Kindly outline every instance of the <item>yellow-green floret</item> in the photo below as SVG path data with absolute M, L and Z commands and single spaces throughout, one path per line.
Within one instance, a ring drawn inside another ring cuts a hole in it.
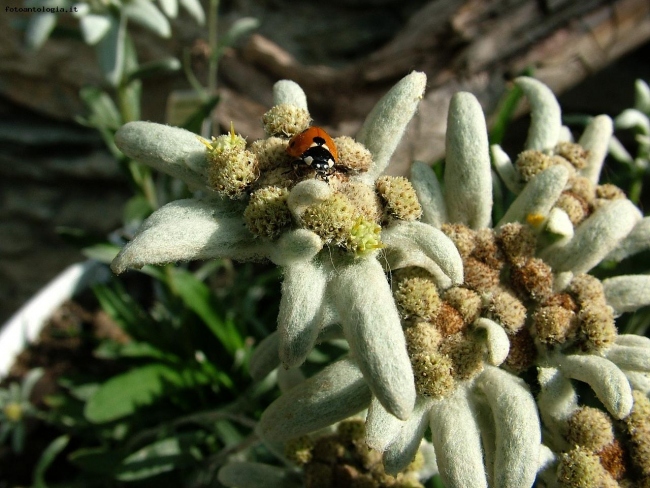
M 288 104 L 281 104 L 273 107 L 263 115 L 262 120 L 265 132 L 269 136 L 273 136 L 289 138 L 303 131 L 308 128 L 311 122 L 311 118 L 307 110 Z
M 329 199 L 321 203 L 309 206 L 301 216 L 301 221 L 302 227 L 312 231 L 321 237 L 325 243 L 336 245 L 344 245 L 348 240 L 359 216 L 356 210 L 347 197 L 340 193 L 334 193 Z
M 391 218 L 410 221 L 419 219 L 422 213 L 422 209 L 418 200 L 414 189 L 412 185 L 405 177 L 381 176 L 376 183 L 377 190 L 384 204 L 385 220 L 390 220 Z
M 292 224 L 291 213 L 287 205 L 287 200 L 289 193 L 286 188 L 272 186 L 268 186 L 254 192 L 251 196 L 247 207 L 244 212 L 244 219 L 249 230 L 254 234 L 258 236 L 270 239 L 275 239 Z

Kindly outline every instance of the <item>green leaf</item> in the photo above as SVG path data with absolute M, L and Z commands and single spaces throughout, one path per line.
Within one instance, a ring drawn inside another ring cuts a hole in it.
M 186 270 L 179 268 L 173 268 L 170 280 L 170 285 L 179 295 L 187 307 L 196 313 L 204 322 L 231 355 L 234 355 L 238 349 L 242 348 L 244 344 L 244 340 L 235 326 L 230 320 L 225 320 L 217 314 L 215 310 L 216 306 L 211 292 L 207 285 L 196 278 L 193 274 Z
M 127 457 L 123 462 L 116 476 L 120 481 L 134 481 L 144 479 L 177 469 L 194 462 L 194 458 L 190 452 L 191 447 L 196 444 L 200 436 L 194 433 L 189 433 L 161 440 L 146 446 Z
M 87 120 L 91 127 L 107 129 L 111 131 L 116 131 L 122 124 L 122 119 L 117 107 L 109 95 L 98 87 L 83 87 L 79 93 L 80 97 L 89 110 L 90 114 Z
M 124 56 L 126 32 L 126 21 L 123 15 L 119 19 L 111 18 L 111 25 L 106 35 L 97 43 L 96 48 L 99 64 L 105 78 L 112 86 L 117 87 L 122 79 L 124 63 Z
M 203 10 L 202 6 L 199 0 L 180 0 L 181 5 L 195 20 L 198 24 L 203 25 L 205 21 L 205 14 Z
M 85 43 L 89 45 L 94 45 L 100 41 L 109 31 L 111 24 L 110 17 L 103 15 L 87 14 L 80 19 L 80 27 Z
M 218 103 L 219 101 L 219 96 L 212 96 L 205 101 L 183 124 L 182 127 L 191 132 L 196 133 L 201 133 L 201 126 L 205 118 L 209 117 L 211 112 Z
M 83 470 L 90 473 L 106 476 L 112 476 L 122 460 L 124 453 L 120 450 L 107 449 L 101 446 L 96 448 L 82 448 L 70 454 L 69 459 L 71 462 Z
M 219 42 L 220 47 L 226 47 L 234 45 L 238 40 L 250 34 L 260 26 L 260 22 L 257 18 L 251 17 L 243 17 L 234 22 L 223 38 Z
M 26 31 L 26 44 L 30 49 L 37 50 L 42 46 L 49 37 L 57 22 L 57 15 L 53 13 L 37 13 L 31 17 L 28 23 Z
M 149 0 L 131 0 L 123 5 L 122 10 L 126 16 L 130 19 L 155 33 L 161 37 L 168 38 L 171 36 L 171 28 L 167 19 L 159 9 Z
M 99 284 L 91 287 L 103 310 L 127 332 L 131 336 L 137 338 L 142 337 L 144 331 L 156 327 L 150 317 L 130 295 L 116 283 L 113 288 L 107 285 Z
M 177 390 L 189 386 L 182 375 L 176 368 L 160 363 L 156 363 L 143 366 L 112 378 L 102 385 L 94 395 L 89 399 L 84 412 L 86 417 L 90 422 L 97 423 L 109 422 L 135 413 L 139 408 L 151 405 L 167 394 L 172 390 Z
M 104 242 L 83 248 L 82 252 L 87 258 L 95 260 L 109 265 L 121 249 L 119 247 L 110 243 Z
M 149 202 L 145 196 L 141 195 L 136 195 L 128 200 L 124 208 L 123 215 L 123 220 L 126 227 L 139 226 L 153 211 Z
M 34 470 L 33 477 L 33 488 L 46 488 L 47 486 L 45 479 L 45 473 L 55 459 L 66 447 L 70 439 L 66 434 L 57 438 L 49 444 L 47 448 L 43 452 Z
M 500 144 L 502 141 L 507 128 L 511 121 L 513 120 L 514 114 L 520 100 L 523 96 L 523 92 L 518 86 L 514 85 L 502 98 L 499 104 L 498 111 L 491 129 L 489 138 L 490 144 Z
M 127 82 L 141 79 L 161 74 L 171 73 L 177 71 L 181 68 L 181 63 L 177 58 L 173 57 L 163 59 L 146 63 L 137 68 L 136 70 L 129 72 Z

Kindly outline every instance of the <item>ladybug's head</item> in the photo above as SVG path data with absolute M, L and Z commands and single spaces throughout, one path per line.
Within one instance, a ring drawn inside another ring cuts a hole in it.
M 305 164 L 318 172 L 323 172 L 327 171 L 333 167 L 335 163 L 334 157 L 327 148 L 319 145 L 311 147 L 301 155 L 300 160 Z

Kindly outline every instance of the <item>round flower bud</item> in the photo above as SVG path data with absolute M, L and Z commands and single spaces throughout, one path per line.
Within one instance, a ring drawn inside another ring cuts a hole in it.
M 445 301 L 443 301 L 440 306 L 439 310 L 432 323 L 441 334 L 445 337 L 456 333 L 465 329 L 466 324 L 460 312 L 451 305 Z
M 358 214 L 356 210 L 347 198 L 342 193 L 334 193 L 329 199 L 324 202 L 307 207 L 301 217 L 301 221 L 302 227 L 312 231 L 321 237 L 325 243 L 339 245 L 346 243 L 350 236 L 351 231 L 358 219 Z
M 504 288 L 498 288 L 493 292 L 486 310 L 486 316 L 503 326 L 507 333 L 511 334 L 519 330 L 524 324 L 526 319 L 527 309 L 521 302 L 511 291 Z
M 532 178 L 552 165 L 551 157 L 537 150 L 527 150 L 520 153 L 515 163 L 515 165 L 519 172 L 521 179 L 525 182 L 529 182 Z
M 589 151 L 584 149 L 583 147 L 578 144 L 570 142 L 559 142 L 555 148 L 555 154 L 561 156 L 567 160 L 577 169 L 584 169 L 587 165 L 587 159 L 589 155 Z
M 576 195 L 588 204 L 592 203 L 594 199 L 595 192 L 593 183 L 588 178 L 579 176 L 575 176 L 569 180 L 569 184 L 568 189 L 575 195 Z
M 249 230 L 254 234 L 258 236 L 270 239 L 275 239 L 286 229 L 291 225 L 291 213 L 287 204 L 287 200 L 289 193 L 287 189 L 273 186 L 269 186 L 256 191 L 251 195 L 249 203 L 244 212 L 244 220 Z
M 380 223 L 382 215 L 381 201 L 375 191 L 369 186 L 362 183 L 347 181 L 336 182 L 336 180 L 332 180 L 329 185 L 346 196 L 361 215 L 365 216 L 367 220 L 377 223 Z
M 446 291 L 444 297 L 445 301 L 459 312 L 463 319 L 464 324 L 470 324 L 479 317 L 482 306 L 482 301 L 480 296 L 475 292 L 463 287 L 452 287 Z
M 497 239 L 507 258 L 511 262 L 517 262 L 524 258 L 532 257 L 536 251 L 537 239 L 535 234 L 529 226 L 518 223 L 508 223 L 499 228 L 497 235 Z
M 308 436 L 302 436 L 289 440 L 285 445 L 284 454 L 288 459 L 296 464 L 301 465 L 305 464 L 311 461 L 312 457 L 312 450 L 314 446 L 312 439 Z
M 263 188 L 269 186 L 274 186 L 289 189 L 293 187 L 296 182 L 292 170 L 285 167 L 279 167 L 262 173 L 253 186 L 255 188 Z
M 499 285 L 499 271 L 494 269 L 472 257 L 470 257 L 463 260 L 464 268 L 464 286 L 480 293 L 488 292 Z
M 482 229 L 475 232 L 475 246 L 471 256 L 486 264 L 492 268 L 500 271 L 505 263 L 505 257 L 497 242 L 493 229 Z
M 585 304 L 581 309 L 578 315 L 580 322 L 580 329 L 587 339 L 588 344 L 591 348 L 599 350 L 606 348 L 613 344 L 617 335 L 617 331 L 614 320 L 613 311 L 611 307 L 603 303 L 594 302 Z
M 355 255 L 360 256 L 384 247 L 381 241 L 381 227 L 373 221 L 369 221 L 363 217 L 359 217 L 351 229 L 347 241 L 342 245 L 348 250 L 355 253 Z
M 423 278 L 414 277 L 399 282 L 394 292 L 395 302 L 403 318 L 407 319 L 412 318 L 418 318 L 426 320 L 431 320 L 437 315 L 440 304 L 440 300 L 436 285 L 430 280 Z
M 572 224 L 576 226 L 588 216 L 589 211 L 589 207 L 588 203 L 578 196 L 569 191 L 565 191 L 560 196 L 556 202 L 555 206 L 560 209 L 566 212 Z
M 537 357 L 537 349 L 533 338 L 527 328 L 522 328 L 514 334 L 509 334 L 510 346 L 508 355 L 504 364 L 516 373 L 522 372 L 530 368 L 534 363 Z
M 598 456 L 586 448 L 577 447 L 566 453 L 561 453 L 557 473 L 559 486 L 563 488 L 585 488 L 589 487 L 612 488 L 618 488 L 618 484 L 605 470 L 601 464 Z
M 455 379 L 460 380 L 466 380 L 475 376 L 483 370 L 483 361 L 484 351 L 482 345 L 474 339 L 466 337 L 461 331 L 446 338 L 441 344 L 440 349 L 440 353 L 446 355 L 451 359 L 453 367 L 452 374 Z
M 544 306 L 537 309 L 534 314 L 533 319 L 536 337 L 543 343 L 548 344 L 559 344 L 564 342 L 575 334 L 577 326 L 575 313 L 560 306 L 554 305 L 550 306 Z
M 529 258 L 519 266 L 512 266 L 510 277 L 513 288 L 522 296 L 537 301 L 542 301 L 547 298 L 552 294 L 553 280 L 553 273 L 551 268 L 545 262 L 538 258 Z
M 281 104 L 273 107 L 263 115 L 262 120 L 265 132 L 269 136 L 275 136 L 289 138 L 305 130 L 310 126 L 311 118 L 307 110 L 288 104 Z
M 602 198 L 600 199 L 610 200 L 623 199 L 627 198 L 623 190 L 615 185 L 611 184 L 603 184 L 597 186 L 595 192 L 596 198 Z
M 586 274 L 581 274 L 574 276 L 567 290 L 575 297 L 578 304 L 581 305 L 594 302 L 605 303 L 605 299 L 604 290 L 601 282 L 594 276 Z
M 450 238 L 458 250 L 462 258 L 469 257 L 474 250 L 476 245 L 475 236 L 475 232 L 463 224 L 452 224 L 446 223 L 441 226 L 442 232 L 449 238 Z
M 412 185 L 405 177 L 381 176 L 376 183 L 377 190 L 384 204 L 385 219 L 395 218 L 396 219 L 410 221 L 419 219 L 422 213 L 422 209 L 418 200 L 414 189 Z
M 338 164 L 355 174 L 367 171 L 370 167 L 372 163 L 372 156 L 369 150 L 362 144 L 347 136 L 341 136 L 334 139 L 338 156 Z
M 638 391 L 633 391 L 634 403 L 633 408 L 629 416 L 624 419 L 630 439 L 632 459 L 635 465 L 641 472 L 644 477 L 650 477 L 650 400 L 642 393 Z
M 211 187 L 218 192 L 232 198 L 243 196 L 244 193 L 247 189 L 259 176 L 257 161 L 254 154 L 247 150 L 233 149 L 235 150 L 226 150 L 219 153 L 215 153 L 209 158 L 208 179 Z
M 568 430 L 567 439 L 571 445 L 578 445 L 595 452 L 599 451 L 604 447 L 614 441 L 614 435 L 612 422 L 607 414 L 601 410 L 591 407 L 582 407 L 574 412 L 571 416 L 568 422 Z
M 432 354 L 436 352 L 442 339 L 441 333 L 435 326 L 428 322 L 424 321 L 415 321 L 417 322 L 407 324 L 404 331 L 407 347 L 409 355 L 420 354 Z
M 286 149 L 288 145 L 288 140 L 277 137 L 268 137 L 270 138 L 257 140 L 252 143 L 249 150 L 256 156 L 260 172 L 263 173 L 282 166 L 286 172 L 291 170 L 292 157 L 287 154 Z
M 450 358 L 440 354 L 436 353 L 434 354 L 418 354 L 411 356 L 411 360 L 415 382 L 416 390 L 419 394 L 426 397 L 439 398 L 444 396 L 450 392 L 453 388 L 455 383 L 452 374 L 452 362 Z

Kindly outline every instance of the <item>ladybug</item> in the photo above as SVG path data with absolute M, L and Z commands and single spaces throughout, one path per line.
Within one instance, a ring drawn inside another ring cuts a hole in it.
M 337 150 L 334 142 L 323 128 L 313 126 L 292 137 L 286 150 L 289 155 L 296 158 L 293 164 L 295 170 L 301 166 L 313 168 L 318 176 L 326 180 L 331 173 L 338 160 Z

